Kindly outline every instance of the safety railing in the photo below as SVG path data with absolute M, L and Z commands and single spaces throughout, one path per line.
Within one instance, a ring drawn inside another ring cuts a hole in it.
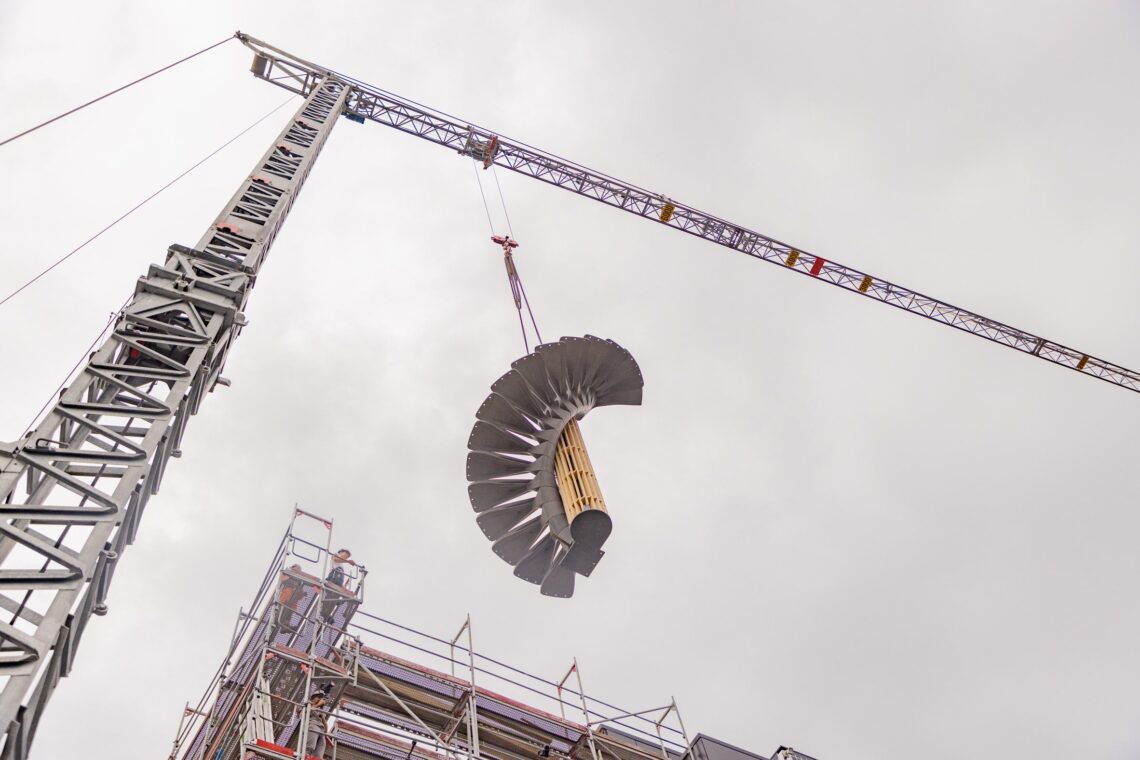
M 553 723 L 573 727 L 590 742 L 595 738 L 605 741 L 618 741 L 668 759 L 682 757 L 690 744 L 676 702 L 646 710 L 629 710 L 599 699 L 582 691 L 580 670 L 575 661 L 570 671 L 577 676 L 573 685 L 548 679 L 479 652 L 473 648 L 470 619 L 466 620 L 454 637 L 445 639 L 360 609 L 348 627 L 367 648 L 365 653 L 373 657 L 422 663 L 454 681 L 456 688 L 469 695 L 476 691 L 485 699 L 501 698 L 510 706 L 552 719 Z M 477 754 L 477 746 L 459 748 L 443 744 L 442 749 L 462 755 Z M 396 737 L 409 738 L 423 732 L 389 730 Z M 478 722 L 467 734 L 478 744 Z M 366 723 L 367 728 L 385 733 L 385 729 Z M 475 713 L 479 709 L 468 707 L 468 713 Z M 595 758 L 601 755 L 595 747 Z M 429 744 L 433 750 L 442 748 Z
M 217 760 L 244 743 L 244 721 L 261 698 L 261 685 L 266 677 L 266 663 L 276 658 L 275 671 L 282 662 L 291 661 L 302 666 L 300 680 L 295 678 L 273 695 L 279 698 L 295 698 L 298 691 L 307 697 L 313 687 L 313 675 L 319 671 L 325 680 L 348 679 L 347 652 L 359 650 L 346 626 L 362 600 L 366 568 L 331 549 L 332 522 L 297 508 L 248 611 L 240 612 L 227 654 L 206 691 L 195 706 L 186 705 L 169 757 L 187 760 Z

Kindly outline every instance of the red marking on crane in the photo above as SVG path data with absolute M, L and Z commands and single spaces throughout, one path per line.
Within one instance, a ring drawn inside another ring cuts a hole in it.
M 812 276 L 818 276 L 822 270 L 826 260 L 820 257 L 816 257 L 813 265 L 809 273 Z
M 1083 371 L 1088 362 L 1089 358 L 1087 355 L 1083 355 L 1077 367 L 1077 371 Z
M 499 142 L 497 135 L 492 135 L 491 139 L 488 143 L 486 147 L 483 159 L 483 165 L 484 169 L 489 168 L 493 162 L 494 158 L 498 152 Z

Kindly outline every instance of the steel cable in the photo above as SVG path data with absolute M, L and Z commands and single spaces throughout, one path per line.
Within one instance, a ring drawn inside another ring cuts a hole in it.
M 21 132 L 0 142 L 0 146 L 10 143 L 39 129 L 131 87 L 156 75 L 172 68 L 182 63 L 190 60 L 235 38 L 235 34 L 222 40 L 139 78 L 127 84 L 113 90 Z
M 271 116 L 292 100 L 290 97 L 197 162 L 131 208 L 126 212 L 40 272 L 0 300 L 0 308 L 10 300 L 108 231 L 217 154 Z
M 108 321 L 97 336 L 83 353 L 79 359 L 52 393 L 42 407 L 36 413 L 25 429 L 25 436 L 32 432 L 39 421 L 41 416 L 51 405 L 58 395 L 72 379 L 90 354 L 113 327 L 119 317 L 123 314 L 133 295 L 132 293 L 119 309 L 109 315 Z
M 515 235 L 510 220 L 500 182 L 497 173 L 497 169 L 496 165 L 492 163 L 491 168 L 498 192 L 510 236 L 515 239 Z
M 526 354 L 530 354 L 529 341 L 522 312 L 523 303 L 525 304 L 536 338 L 536 345 L 543 343 L 532 309 L 513 261 L 510 247 L 504 243 L 504 260 L 511 292 L 517 311 Z M 516 241 L 505 200 L 494 164 L 491 167 L 509 234 L 507 239 Z M 474 169 L 492 237 L 495 238 L 495 231 L 487 199 L 475 159 L 472 157 L 472 165 Z

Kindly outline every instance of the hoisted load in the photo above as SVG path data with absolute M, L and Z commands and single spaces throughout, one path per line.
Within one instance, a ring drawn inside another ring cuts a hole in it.
M 577 423 L 596 405 L 641 405 L 643 381 L 640 369 L 630 353 L 613 341 L 587 336 L 570 337 L 537 346 L 535 351 L 513 362 L 511 370 L 492 384 L 492 392 L 480 407 L 468 444 L 467 471 L 469 496 L 479 527 L 492 542 L 493 551 L 514 567 L 514 575 L 540 586 L 544 596 L 569 597 L 573 595 L 575 573 L 588 577 L 604 554 L 601 548 L 613 528 Z

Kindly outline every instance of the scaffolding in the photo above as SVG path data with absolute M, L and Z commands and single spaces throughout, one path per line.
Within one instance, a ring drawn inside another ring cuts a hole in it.
M 730 760 L 724 753 L 731 746 L 699 735 L 690 741 L 675 699 L 650 709 L 628 710 L 585 694 L 579 662 L 573 659 L 561 680 L 543 678 L 476 651 L 470 615 L 450 638 L 429 634 L 362 610 L 367 568 L 333 552 L 331 521 L 297 509 L 249 609 L 239 615 L 227 656 L 197 706 L 187 704 L 168 760 L 690 760 Z M 735 749 L 738 760 L 761 756 Z M 805 758 L 781 747 L 787 760 Z
M 199 703 L 185 708 L 170 756 L 197 760 L 229 758 L 299 758 L 292 748 L 332 740 L 315 727 L 328 724 L 332 711 L 312 703 L 311 696 L 322 693 L 327 704 L 335 704 L 354 677 L 353 661 L 360 642 L 345 630 L 362 601 L 367 571 L 362 564 L 343 560 L 331 549 L 332 521 L 296 508 L 291 522 L 258 589 L 249 612 L 241 611 L 227 655 Z

